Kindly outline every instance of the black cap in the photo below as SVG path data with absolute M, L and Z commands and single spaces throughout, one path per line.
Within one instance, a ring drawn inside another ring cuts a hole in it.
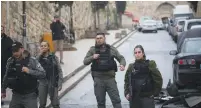
M 16 41 L 16 43 L 15 41 L 12 45 L 12 52 L 17 52 L 20 48 L 24 48 L 23 47 L 22 43 Z

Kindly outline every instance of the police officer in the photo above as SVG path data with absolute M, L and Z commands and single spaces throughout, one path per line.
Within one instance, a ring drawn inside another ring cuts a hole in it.
M 29 52 L 25 50 L 20 42 L 14 42 L 12 46 L 12 51 L 13 55 L 12 57 L 8 59 L 6 69 L 6 74 L 5 74 L 2 86 L 2 94 L 4 97 L 5 99 L 6 88 L 8 87 L 13 90 L 11 91 L 13 92 L 11 101 L 9 107 L 10 108 L 35 108 L 39 107 L 37 105 L 38 83 L 37 79 L 46 77 L 45 76 L 45 72 L 41 65 L 40 64 L 35 58 L 31 57 Z
M 39 91 L 40 107 L 38 108 L 45 108 L 47 99 L 47 95 L 49 94 L 52 106 L 54 107 L 52 108 L 59 108 L 59 104 L 58 93 L 62 88 L 63 75 L 61 67 L 57 57 L 53 54 L 50 51 L 48 42 L 44 41 L 42 41 L 40 46 L 41 54 L 37 58 L 44 69 L 45 69 L 46 73 L 46 77 L 42 79 L 39 80 Z
M 134 49 L 134 54 L 136 59 L 134 63 L 129 64 L 129 66 L 126 72 L 125 77 L 124 91 L 126 99 L 130 101 L 130 108 L 155 108 L 154 99 L 153 97 L 159 94 L 162 87 L 162 84 L 163 82 L 161 74 L 157 67 L 157 66 L 154 60 L 146 60 L 146 58 L 144 50 L 142 46 L 141 45 L 137 45 Z
M 105 40 L 106 40 L 105 35 L 104 33 L 97 33 L 96 38 L 96 42 L 94 47 L 93 45 L 87 53 L 86 56 L 83 61 L 85 65 L 90 65 L 88 64 L 92 63 L 91 67 L 92 75 L 94 82 L 94 92 L 97 100 L 98 106 L 98 108 L 105 108 L 105 101 L 106 92 L 107 92 L 113 104 L 113 107 L 116 108 L 122 108 L 119 93 L 115 79 L 115 73 L 117 70 L 117 65 L 115 61 L 114 62 L 114 58 L 118 60 L 119 63 L 120 61 L 120 70 L 123 71 L 124 71 L 126 63 L 125 59 L 124 58 L 117 50 L 117 49 L 112 46 L 108 45 Z
M 12 48 L 13 41 L 10 37 L 5 34 L 5 30 L 4 26 L 1 26 L 1 84 L 3 82 L 3 78 L 5 74 L 6 68 L 6 66 L 8 58 L 10 58 L 12 55 L 11 46 Z M 4 104 L 3 100 L 2 103 L 3 104 Z

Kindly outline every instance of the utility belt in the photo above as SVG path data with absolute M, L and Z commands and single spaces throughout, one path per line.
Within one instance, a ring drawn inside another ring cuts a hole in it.
M 32 89 L 28 91 L 20 91 L 13 89 L 12 92 L 16 94 L 25 95 L 33 93 L 36 93 L 38 97 L 39 91 L 38 90 L 38 86 L 34 89 Z

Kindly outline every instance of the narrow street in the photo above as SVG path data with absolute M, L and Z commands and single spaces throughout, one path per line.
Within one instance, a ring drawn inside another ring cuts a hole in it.
M 165 30 L 161 30 L 157 32 L 159 33 L 145 33 L 137 32 L 134 34 L 118 48 L 119 52 L 126 58 L 127 63 L 126 70 L 128 65 L 134 61 L 133 52 L 133 50 L 136 45 L 140 44 L 144 47 L 147 58 L 147 59 L 151 60 L 155 60 L 160 71 L 163 77 L 163 88 L 165 88 L 168 82 L 168 80 L 172 78 L 172 60 L 174 56 L 169 56 L 169 51 L 172 50 L 176 49 L 176 45 L 172 40 L 171 38 Z M 93 81 L 91 75 L 92 74 L 89 74 L 73 89 L 69 92 L 60 100 L 61 106 L 61 108 L 96 108 L 97 104 L 96 99 L 94 95 Z M 124 95 L 124 79 L 125 71 L 123 72 L 119 71 L 116 75 L 116 79 L 118 86 L 122 103 L 123 108 L 127 108 L 129 107 L 128 102 L 125 98 Z M 108 95 L 107 94 L 106 99 L 107 108 L 113 108 L 110 100 Z

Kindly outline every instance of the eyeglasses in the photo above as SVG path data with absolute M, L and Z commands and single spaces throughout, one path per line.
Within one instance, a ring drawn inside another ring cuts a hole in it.
M 138 54 L 142 53 L 142 51 L 133 52 L 136 54 L 138 53 Z

